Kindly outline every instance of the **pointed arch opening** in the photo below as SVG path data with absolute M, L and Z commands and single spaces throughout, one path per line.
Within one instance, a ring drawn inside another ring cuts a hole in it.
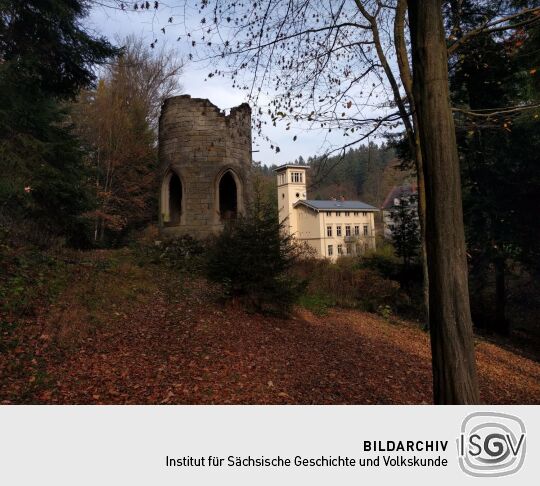
M 219 182 L 219 213 L 221 221 L 233 220 L 237 218 L 238 212 L 238 189 L 236 181 L 230 170 L 224 173 Z
M 182 210 L 182 185 L 180 179 L 177 174 L 172 174 L 169 183 L 169 205 L 170 223 L 179 223 L 181 218 Z
M 166 176 L 163 182 L 162 189 L 162 200 L 161 204 L 162 208 L 163 222 L 169 225 L 178 225 L 181 221 L 183 206 L 182 208 L 183 198 L 183 186 L 180 177 L 175 172 L 170 171 Z

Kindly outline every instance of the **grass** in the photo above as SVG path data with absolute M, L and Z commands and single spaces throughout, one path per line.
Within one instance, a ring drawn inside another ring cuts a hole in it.
M 330 307 L 335 306 L 335 301 L 329 296 L 318 294 L 305 294 L 300 297 L 298 304 L 302 307 L 310 311 L 314 314 L 318 316 L 324 316 L 328 315 L 328 311 Z
M 0 249 L 0 298 L 1 304 L 0 311 L 5 315 L 9 315 L 11 319 L 15 319 L 34 314 L 38 307 L 51 303 L 67 285 L 66 272 L 67 264 L 61 256 L 54 254 L 48 254 L 32 248 L 13 249 L 2 245 Z

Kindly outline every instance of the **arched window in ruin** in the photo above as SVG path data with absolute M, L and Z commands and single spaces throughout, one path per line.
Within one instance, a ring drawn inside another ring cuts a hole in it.
M 238 189 L 236 181 L 231 171 L 228 171 L 224 173 L 219 182 L 219 209 L 220 219 L 223 221 L 236 219 L 238 212 Z
M 162 189 L 162 210 L 164 223 L 167 223 L 172 225 L 179 224 L 181 220 L 182 210 L 183 190 L 180 178 L 177 174 L 171 171 L 165 178 Z

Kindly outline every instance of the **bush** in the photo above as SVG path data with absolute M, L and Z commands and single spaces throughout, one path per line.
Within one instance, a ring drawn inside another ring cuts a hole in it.
M 210 243 L 206 270 L 209 279 L 222 285 L 227 297 L 240 299 L 252 310 L 268 313 L 287 314 L 299 296 L 303 285 L 287 272 L 298 258 L 298 249 L 292 244 L 291 237 L 285 235 L 275 212 L 259 200 L 248 214 L 227 225 L 221 233 Z
M 351 283 L 356 290 L 356 298 L 360 305 L 363 309 L 372 312 L 378 311 L 381 307 L 389 310 L 396 309 L 402 301 L 406 299 L 404 295 L 400 290 L 399 282 L 387 279 L 383 277 L 375 271 L 366 269 L 355 270 L 352 276 Z
M 369 269 L 376 271 L 384 277 L 392 279 L 398 279 L 402 271 L 402 265 L 398 258 L 395 255 L 393 247 L 387 243 L 374 250 L 368 251 L 367 253 L 355 260 L 357 267 Z
M 351 258 L 342 258 L 335 265 L 325 260 L 314 260 L 301 262 L 294 268 L 294 273 L 297 277 L 308 280 L 305 296 L 301 299 L 301 303 L 307 308 L 311 310 L 319 308 L 324 309 L 331 305 L 358 308 L 371 312 L 376 312 L 381 308 L 389 308 L 391 312 L 408 299 L 401 290 L 398 282 L 386 278 L 375 270 L 363 268 L 358 268 L 358 260 Z

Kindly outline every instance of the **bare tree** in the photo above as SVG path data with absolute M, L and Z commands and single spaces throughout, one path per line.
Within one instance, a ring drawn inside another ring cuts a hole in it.
M 119 43 L 123 48 L 122 54 L 116 62 L 110 66 L 105 76 L 110 79 L 115 78 L 117 83 L 121 83 L 127 90 L 125 96 L 141 103 L 149 124 L 153 129 L 157 129 L 158 121 L 162 104 L 165 99 L 181 92 L 182 88 L 179 79 L 183 72 L 184 64 L 177 51 L 168 47 L 166 43 L 162 43 L 159 48 L 150 48 L 145 40 L 140 36 L 129 35 L 124 41 Z

